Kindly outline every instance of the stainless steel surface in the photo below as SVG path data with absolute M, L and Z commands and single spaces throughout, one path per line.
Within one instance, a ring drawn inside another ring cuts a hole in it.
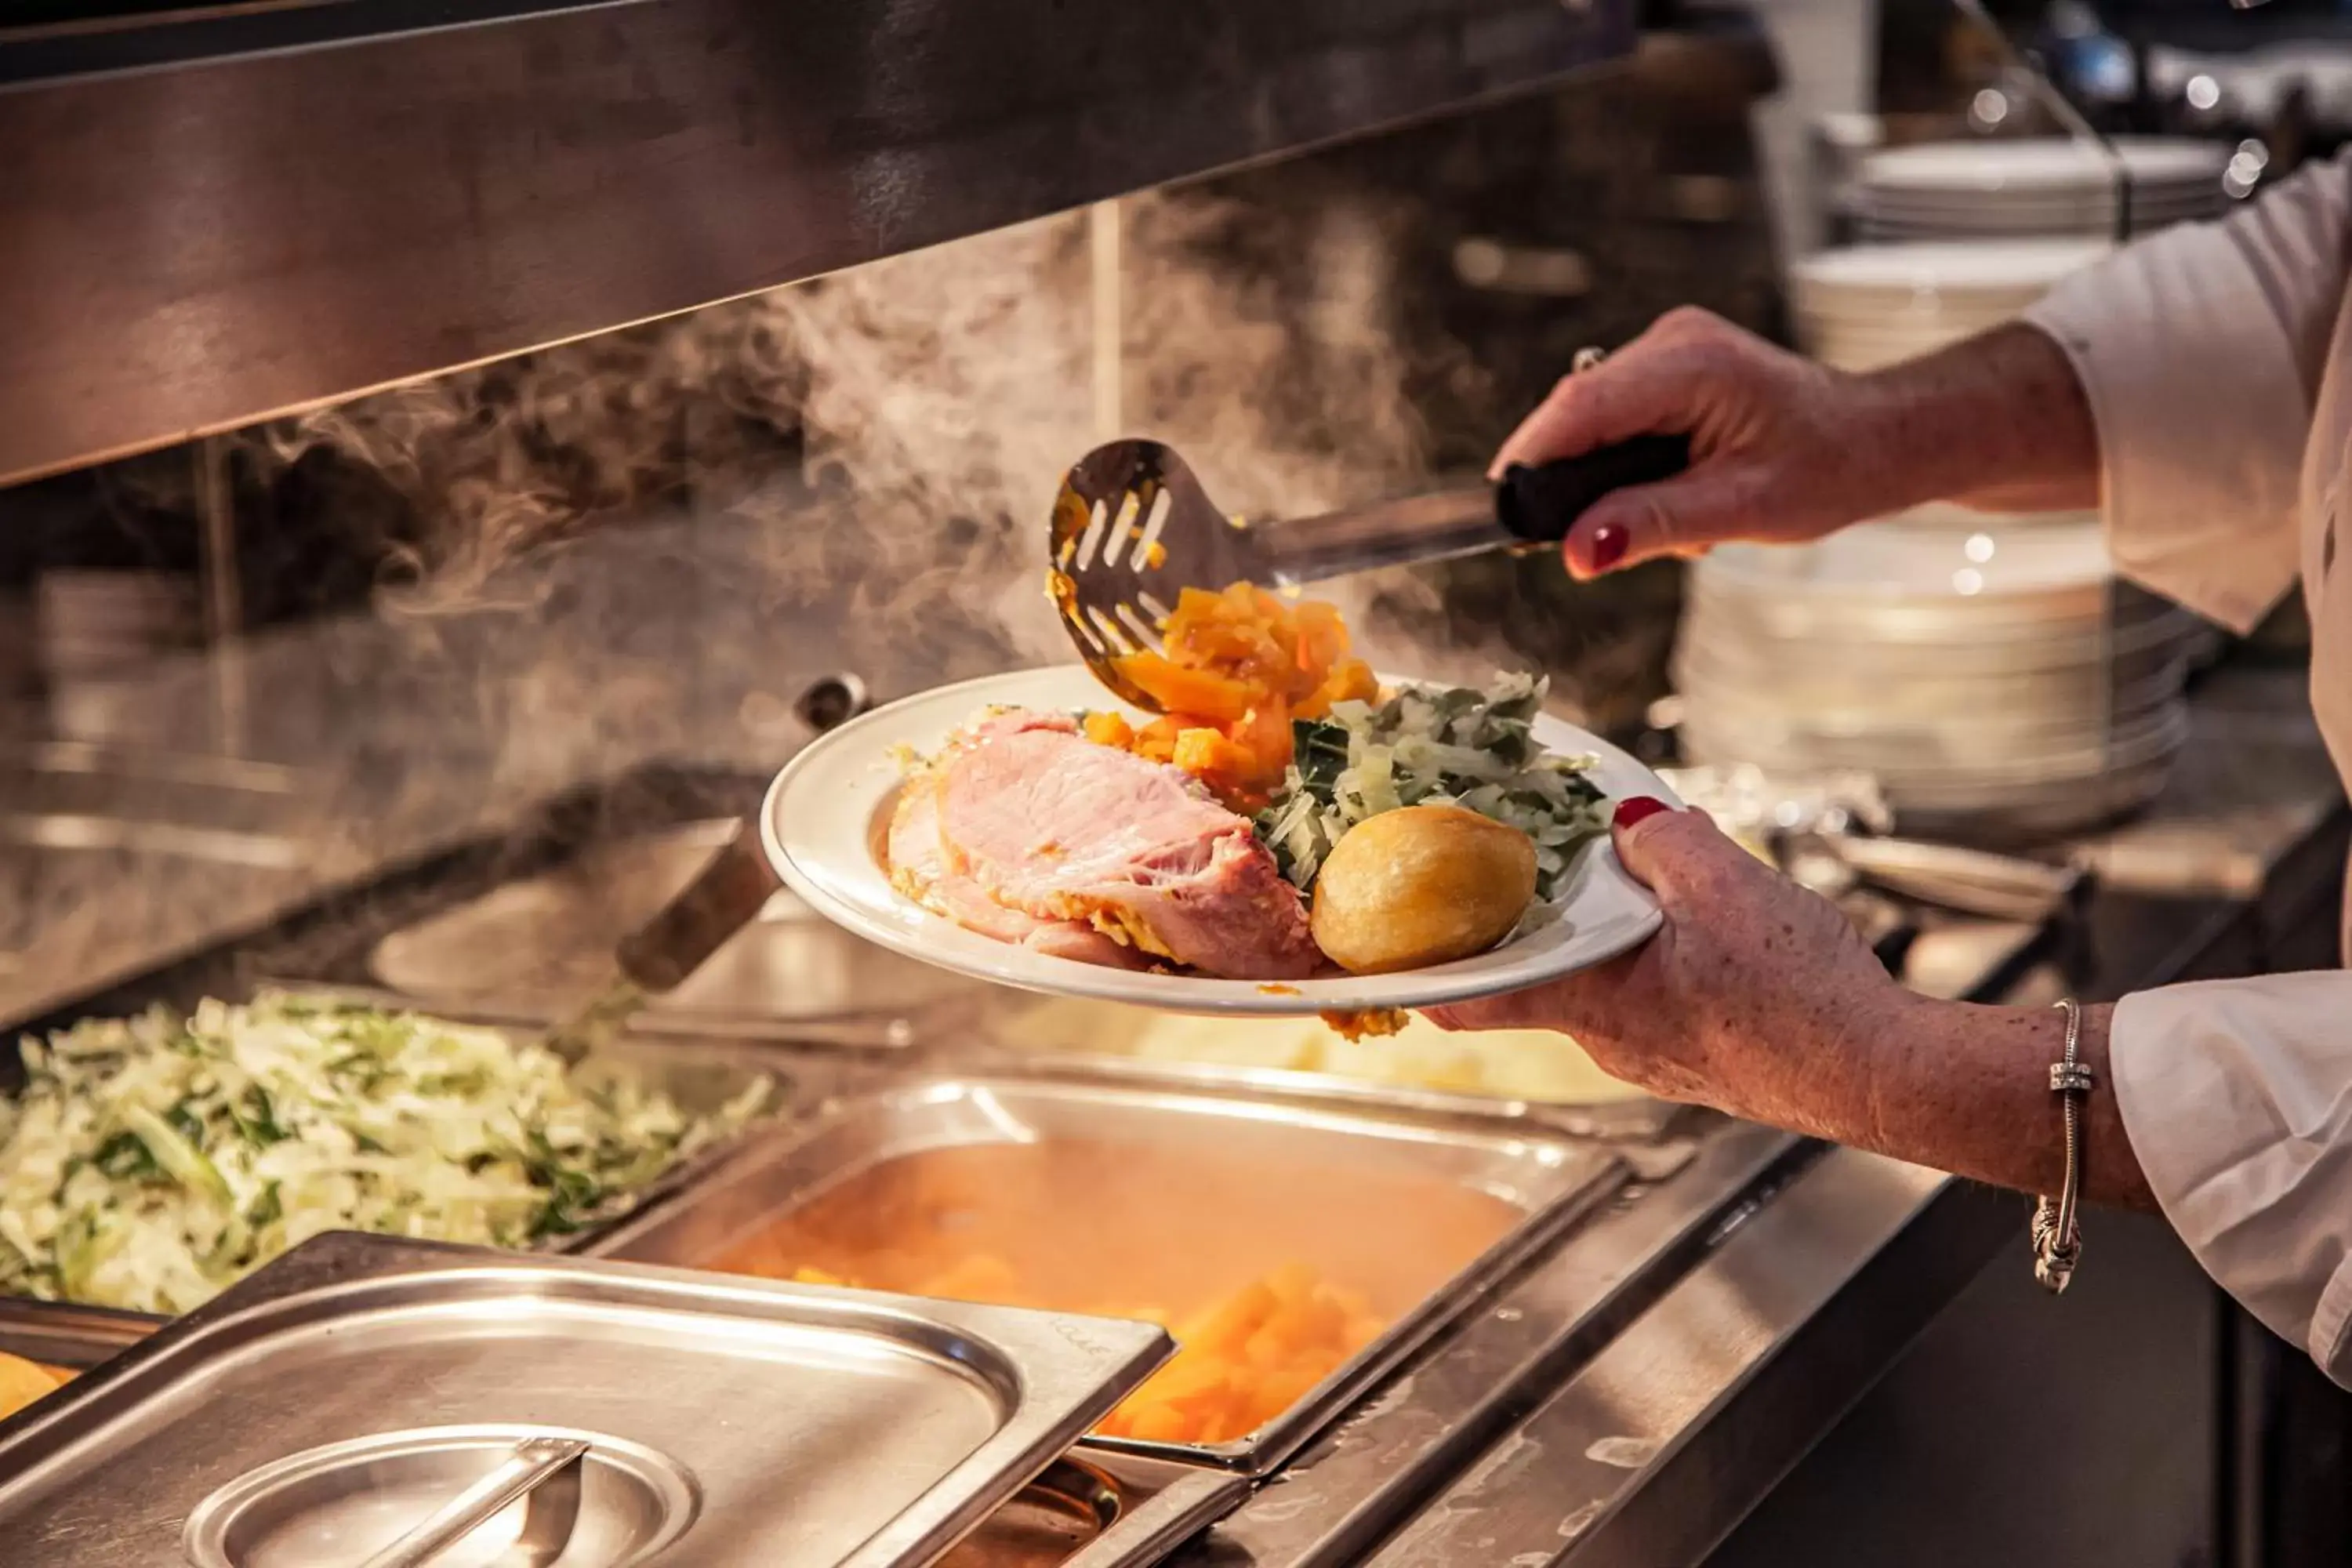
M 1328 1101 L 1339 1106 L 1428 1117 L 1522 1120 L 1538 1132 L 1608 1141 L 1651 1139 L 1664 1132 L 1683 1114 L 1683 1108 L 1644 1097 L 1612 1102 L 1575 1103 L 1449 1090 L 1347 1077 L 1338 1073 L 1051 1050 L 1024 1050 L 1009 1042 L 980 1059 L 994 1069 L 1051 1071 L 1056 1078 L 1195 1093 L 1265 1095 L 1295 1101 Z M 1018 1033 L 1016 1018 L 1003 1026 L 1007 1037 Z
M 1237 1503 L 1251 1489 L 1247 1479 L 1223 1471 L 1159 1463 L 1130 1456 L 1088 1454 L 1088 1462 L 1100 1464 L 1120 1479 L 1128 1494 L 1138 1500 L 1102 1534 L 1063 1561 L 1057 1568 L 1150 1568 Z
M 429 1006 L 466 1008 L 522 1020 L 548 1021 L 568 1015 L 611 976 L 615 947 L 685 889 L 732 837 L 735 823 L 711 822 L 593 847 L 549 873 L 504 887 L 397 931 L 380 942 L 369 960 L 374 977 L 386 987 Z M 816 916 L 789 892 L 770 889 L 739 931 L 669 991 L 646 998 L 644 1011 L 656 1026 L 689 1020 L 748 1022 L 907 1016 L 952 995 L 981 989 L 931 966 L 905 960 L 858 940 Z M 755 856 L 761 875 L 773 883 L 764 856 Z
M 2001 1244 L 2018 1240 L 2018 1213 L 2000 1197 L 1927 1170 L 1835 1148 L 1738 1217 L 1703 1262 L 1535 1411 L 1504 1435 L 1369 1562 L 1380 1568 L 1449 1568 L 1467 1562 L 1672 1568 L 1697 1563 Z
M 1233 1506 L 1250 1488 L 1247 1479 L 1212 1468 L 1080 1449 L 1057 1462 L 941 1561 L 940 1568 L 1147 1568 Z
M 1929 904 L 1992 920 L 2031 923 L 2049 919 L 2060 910 L 2083 881 L 2078 868 L 1943 845 L 1842 834 L 1809 840 L 1862 880 Z
M 0 482 L 238 425 L 254 417 L 734 296 L 1546 82 L 1632 47 L 1631 7 L 1611 0 L 1403 0 L 1370 9 L 1341 0 L 1212 0 L 1178 9 L 1139 4 L 941 5 L 866 0 L 813 8 L 724 0 L 542 6 L 484 0 L 425 6 L 404 0 L 295 1 L 79 34 L 0 37 L 0 136 L 13 161 L 0 200 Z
M 1675 1162 L 1667 1159 L 1515 1279 L 1490 1295 L 1360 1408 L 1300 1453 L 1274 1481 L 1172 1560 L 1182 1568 L 1337 1568 L 1357 1563 L 1541 1395 L 1606 1345 L 1685 1269 L 1748 1219 L 1761 1188 L 1784 1176 L 1800 1143 L 1785 1133 L 1718 1121 Z M 1464 1552 L 1448 1565 L 1505 1563 L 1508 1555 L 1479 1548 Z
M 0 750 L 0 842 L 47 851 L 133 853 L 265 870 L 289 870 L 304 864 L 306 837 L 317 830 L 323 802 L 315 792 L 319 784 L 294 770 L 234 761 L 66 742 Z
M 700 1510 L 678 1550 L 697 1565 L 887 1564 L 934 1558 L 1042 1469 L 1159 1363 L 1171 1347 L 1164 1332 L 1139 1324 L 803 1288 L 614 1264 L 534 1259 L 339 1235 L 310 1244 L 30 1413 L 0 1446 L 0 1526 L 59 1568 L 178 1563 L 180 1521 L 215 1488 L 289 1454 L 355 1436 L 492 1421 L 636 1443 L 692 1475 Z M 250 1416 L 225 1425 L 217 1412 L 232 1407 Z
M 1526 1216 L 1456 1279 L 1430 1293 L 1285 1414 L 1245 1437 L 1210 1447 L 1096 1438 L 1113 1450 L 1204 1460 L 1255 1474 L 1273 1468 L 1439 1329 L 1467 1300 L 1570 1225 L 1622 1182 L 1625 1168 L 1610 1153 L 1505 1122 L 1447 1121 L 1251 1099 L 1006 1078 L 936 1079 L 846 1104 L 811 1131 L 748 1147 L 680 1203 L 619 1227 L 592 1247 L 593 1255 L 697 1266 L 856 1174 L 924 1151 L 974 1144 L 1049 1142 L 1192 1147 L 1204 1161 L 1310 1160 L 1415 1173 L 1499 1200 Z M 1282 1194 L 1269 1190 L 1264 1203 L 1278 1207 Z
M 518 1502 L 524 1508 L 520 1525 L 504 1555 L 523 1559 L 514 1568 L 548 1568 L 571 1544 L 579 1512 L 582 1466 L 593 1443 L 581 1438 L 533 1437 L 519 1441 L 508 1459 L 424 1523 L 363 1564 L 363 1568 L 426 1568 L 459 1547 Z
M 257 1467 L 211 1493 L 192 1512 L 181 1535 L 194 1568 L 607 1568 L 649 1559 L 687 1532 L 696 1521 L 699 1495 L 692 1476 L 656 1452 L 608 1436 L 487 1424 L 391 1432 L 322 1445 Z
M 89 1368 L 139 1343 L 164 1321 L 158 1317 L 0 1295 L 0 1352 L 76 1370 Z

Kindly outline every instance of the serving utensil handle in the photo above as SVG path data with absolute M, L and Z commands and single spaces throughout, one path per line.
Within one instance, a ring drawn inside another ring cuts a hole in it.
M 504 1461 L 401 1539 L 366 1560 L 361 1568 L 424 1568 L 522 1498 L 530 1497 L 536 1505 L 542 1489 L 562 1479 L 573 1489 L 567 1519 L 560 1504 L 549 1523 L 561 1526 L 560 1531 L 542 1525 L 530 1533 L 545 1537 L 530 1542 L 540 1550 L 537 1560 L 544 1563 L 560 1554 L 576 1520 L 578 1468 L 591 1447 L 583 1439 L 532 1438 L 519 1443 Z
M 711 858 L 687 888 L 621 943 L 616 952 L 624 975 L 648 993 L 664 994 L 679 985 L 731 938 L 750 925 L 783 884 L 772 865 L 754 824 L 748 820 L 739 824 L 734 837 Z
M 1649 435 L 1573 457 L 1534 466 L 1516 464 L 1507 468 L 1496 492 L 1496 513 L 1505 529 L 1517 538 L 1529 543 L 1555 544 L 1564 540 L 1579 518 L 1607 493 L 1637 485 L 1660 482 L 1687 470 L 1690 460 L 1690 437 L 1681 435 Z

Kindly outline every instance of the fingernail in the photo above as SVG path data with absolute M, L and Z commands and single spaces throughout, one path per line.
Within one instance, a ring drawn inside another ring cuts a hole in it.
M 1613 826 L 1620 831 L 1627 830 L 1654 816 L 1670 809 L 1664 802 L 1653 797 L 1633 797 L 1622 800 L 1616 807 L 1613 817 Z
M 1591 566 L 1594 573 L 1605 573 L 1613 568 L 1623 557 L 1631 542 L 1626 529 L 1617 524 L 1603 524 L 1594 531 L 1591 537 Z

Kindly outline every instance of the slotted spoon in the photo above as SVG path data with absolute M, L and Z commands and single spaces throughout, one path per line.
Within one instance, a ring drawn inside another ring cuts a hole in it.
M 1438 560 L 1496 549 L 1557 545 L 1591 503 L 1613 489 L 1666 479 L 1688 467 L 1687 437 L 1652 436 L 1538 467 L 1513 466 L 1499 484 L 1437 492 L 1293 521 L 1245 521 L 1221 511 L 1181 457 L 1163 443 L 1141 438 L 1115 441 L 1089 452 L 1065 478 L 1049 528 L 1050 588 L 1066 627 L 1083 659 L 1105 686 L 1138 708 L 1159 712 L 1160 704 L 1119 671 L 1121 656 L 1161 648 L 1161 628 L 1183 588 L 1220 590 L 1241 581 L 1283 590 L 1380 567 Z

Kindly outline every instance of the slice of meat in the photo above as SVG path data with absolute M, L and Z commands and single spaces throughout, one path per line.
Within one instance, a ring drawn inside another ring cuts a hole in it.
M 893 884 L 902 894 L 962 925 L 1000 941 L 1052 954 L 1112 967 L 1142 968 L 1150 958 L 1102 933 L 1088 922 L 1066 920 L 1042 920 L 996 902 L 969 877 L 947 869 L 938 816 L 940 773 L 929 770 L 909 779 L 895 811 L 887 842 Z
M 1301 900 L 1244 819 L 1213 802 L 1181 771 L 1083 740 L 1067 716 L 1014 710 L 992 715 L 973 727 L 934 763 L 930 776 L 942 852 L 938 887 L 962 878 L 995 905 L 1043 921 L 1084 922 L 1132 948 L 1224 978 L 1294 980 L 1312 974 L 1319 962 Z

